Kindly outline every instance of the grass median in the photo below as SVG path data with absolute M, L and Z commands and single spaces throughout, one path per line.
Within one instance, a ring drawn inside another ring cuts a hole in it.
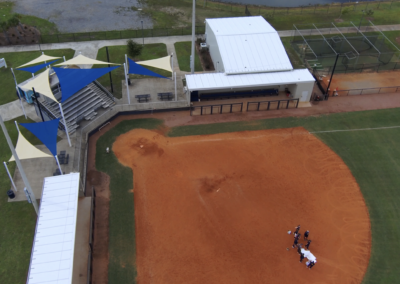
M 190 66 L 191 46 L 191 42 L 177 42 L 174 44 L 177 58 L 180 70 L 190 72 L 191 70 Z M 201 72 L 204 70 L 203 69 L 201 65 L 199 56 L 196 51 L 195 58 L 195 72 Z

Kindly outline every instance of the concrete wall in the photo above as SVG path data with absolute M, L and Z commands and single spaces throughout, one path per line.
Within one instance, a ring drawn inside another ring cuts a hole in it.
M 315 82 L 302 82 L 304 83 L 299 83 L 295 85 L 289 85 L 289 89 L 293 95 L 293 98 L 297 98 L 301 99 L 298 101 L 303 102 L 309 102 L 314 86 Z
M 209 51 L 216 71 L 219 72 L 224 72 L 224 67 L 222 62 L 222 58 L 220 53 L 215 35 L 207 22 L 206 23 L 206 42 L 209 48 Z

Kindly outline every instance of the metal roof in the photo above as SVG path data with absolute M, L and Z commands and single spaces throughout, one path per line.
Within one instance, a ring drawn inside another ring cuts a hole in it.
M 295 69 L 297 70 L 279 72 L 250 74 L 231 75 L 227 75 L 223 73 L 210 73 L 186 75 L 186 82 L 187 86 L 190 91 L 218 90 L 218 89 L 222 90 L 240 88 L 246 88 L 268 86 L 272 86 L 288 84 L 295 84 L 305 82 L 315 82 L 314 78 L 307 69 Z
M 292 70 L 293 68 L 287 55 L 284 47 L 276 30 L 260 15 L 255 17 L 245 17 L 212 19 L 207 19 L 208 24 L 215 35 L 225 71 L 226 74 L 236 74 L 283 71 Z
M 205 19 L 216 36 L 225 35 L 223 36 L 230 35 L 250 34 L 267 33 L 276 33 L 276 30 L 261 16 L 254 16 L 250 17 L 241 17 L 221 18 Z
M 79 173 L 73 173 L 64 175 L 44 178 L 44 182 L 39 214 L 36 226 L 36 230 L 33 244 L 27 284 L 49 283 L 60 284 L 72 284 L 72 278 L 75 241 L 76 222 L 77 218 L 79 182 Z

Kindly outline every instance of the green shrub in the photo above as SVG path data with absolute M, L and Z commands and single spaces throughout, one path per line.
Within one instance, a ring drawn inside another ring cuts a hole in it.
M 133 58 L 140 55 L 142 51 L 143 46 L 135 42 L 131 39 L 127 41 L 127 52 L 129 56 Z

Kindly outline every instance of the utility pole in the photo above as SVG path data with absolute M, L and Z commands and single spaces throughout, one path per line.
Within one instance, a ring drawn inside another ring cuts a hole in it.
M 329 97 L 329 90 L 332 80 L 333 76 L 337 63 L 337 62 L 339 58 L 340 54 L 338 54 L 337 53 L 336 58 L 332 71 L 330 79 L 326 92 L 326 93 Z
M 1 115 L 0 116 L 0 124 L 2 128 L 4 134 L 6 138 L 8 144 L 16 163 L 19 170 L 24 183 L 31 197 L 33 205 L 37 215 L 38 215 L 38 207 L 35 195 L 34 194 L 28 180 L 24 171 L 22 165 L 14 148 L 14 146 L 10 138 Z
M 191 67 L 191 74 L 194 74 L 194 69 L 195 63 L 194 65 L 195 57 L 195 21 L 195 8 L 196 2 L 197 1 L 193 0 L 193 4 L 192 19 L 192 37 L 191 54 L 191 63 L 190 61 Z

